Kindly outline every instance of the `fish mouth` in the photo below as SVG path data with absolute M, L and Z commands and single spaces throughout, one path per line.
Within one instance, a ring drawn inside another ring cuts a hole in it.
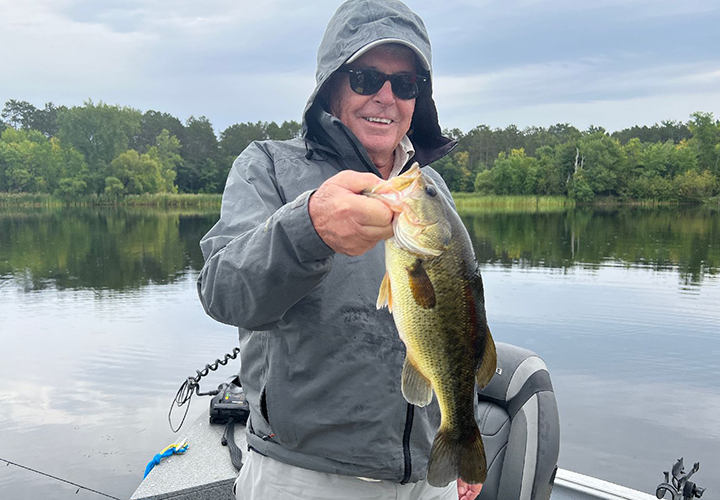
M 419 165 L 416 161 L 409 170 L 399 175 L 379 184 L 372 189 L 363 191 L 363 195 L 383 201 L 395 214 L 393 221 L 394 239 L 398 246 L 407 251 L 422 257 L 435 257 L 443 254 L 444 248 L 432 248 L 425 246 L 420 243 L 423 232 L 435 226 L 436 223 L 425 225 L 405 200 L 418 188 L 417 183 L 421 182 L 422 176 Z
M 410 211 L 410 209 L 404 201 L 405 197 L 415 188 L 415 184 L 419 181 L 422 175 L 420 171 L 419 165 L 416 161 L 408 171 L 379 184 L 370 190 L 362 191 L 365 195 L 382 201 L 388 205 L 394 212 L 399 213 L 406 211 Z
M 431 257 L 438 256 L 443 253 L 443 249 L 430 248 L 420 244 L 420 238 L 423 232 L 436 224 L 423 224 L 420 219 L 405 200 L 418 188 L 417 183 L 421 182 L 422 176 L 419 165 L 416 161 L 409 170 L 399 175 L 379 184 L 372 189 L 363 191 L 366 196 L 377 199 L 385 203 L 395 214 L 393 221 L 394 239 L 398 246 L 411 253 L 424 257 Z

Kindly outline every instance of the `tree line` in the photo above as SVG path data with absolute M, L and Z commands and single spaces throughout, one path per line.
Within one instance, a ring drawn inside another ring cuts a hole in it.
M 301 135 L 301 126 L 297 121 L 244 123 L 233 124 L 217 134 L 208 118 L 191 116 L 185 123 L 168 113 L 151 110 L 143 112 L 130 107 L 87 101 L 81 106 L 65 107 L 48 103 L 40 109 L 26 101 L 8 100 L 0 114 L 0 192 L 47 193 L 70 199 L 91 195 L 117 197 L 129 194 L 177 192 L 184 193 L 221 193 L 232 160 L 254 140 L 295 138 Z M 720 190 L 720 122 L 711 113 L 695 112 L 687 122 L 667 121 L 651 126 L 637 126 L 611 133 L 597 126 L 581 131 L 568 124 L 520 129 L 513 125 L 500 129 L 481 125 L 465 133 L 458 129 L 443 131 L 460 142 L 454 152 L 432 165 L 443 175 L 452 191 L 504 195 L 562 195 L 587 203 L 597 197 L 686 201 L 700 201 L 717 195 Z
M 481 125 L 465 134 L 456 128 L 444 132 L 460 141 L 453 153 L 432 165 L 444 176 L 452 190 L 501 195 L 534 195 L 567 196 L 581 202 L 588 202 L 598 197 L 613 197 L 621 199 L 696 202 L 708 199 L 720 193 L 720 120 L 715 120 L 712 113 L 697 112 L 692 114 L 688 122 L 665 121 L 651 126 L 637 126 L 611 133 L 600 127 L 591 127 L 583 132 L 568 124 L 554 125 L 548 128 L 532 127 L 521 130 L 512 125 L 504 129 L 494 129 Z
M 115 197 L 130 194 L 155 193 L 219 193 L 223 189 L 229 168 L 233 161 L 252 141 L 271 139 L 283 140 L 301 136 L 301 125 L 294 121 L 286 121 L 279 125 L 274 122 L 241 123 L 229 126 L 217 136 L 211 122 L 205 117 L 191 117 L 184 123 L 170 114 L 152 110 L 143 113 L 135 108 L 86 101 L 82 106 L 66 107 L 47 103 L 44 108 L 37 108 L 26 101 L 8 100 L 0 113 L 0 192 L 55 194 L 66 199 L 75 199 L 88 195 Z

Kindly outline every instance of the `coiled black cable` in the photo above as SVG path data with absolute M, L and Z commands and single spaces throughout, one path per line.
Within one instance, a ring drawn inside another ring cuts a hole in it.
M 174 432 L 178 432 L 184 423 L 186 417 L 189 410 L 190 402 L 193 395 L 204 396 L 208 395 L 212 396 L 218 394 L 219 390 L 216 390 L 203 393 L 200 392 L 199 383 L 202 377 L 206 376 L 211 371 L 216 371 L 220 365 L 224 366 L 228 363 L 230 359 L 236 359 L 240 349 L 236 346 L 232 352 L 227 354 L 221 359 L 216 359 L 212 364 L 206 364 L 202 370 L 197 370 L 195 376 L 188 377 L 178 390 L 169 410 L 168 416 L 168 420 L 170 427 Z M 178 427 L 174 429 L 171 418 L 172 412 L 175 405 L 179 408 L 187 404 L 181 421 Z

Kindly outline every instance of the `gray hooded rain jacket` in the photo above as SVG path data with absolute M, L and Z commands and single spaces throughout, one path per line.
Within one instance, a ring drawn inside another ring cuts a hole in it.
M 436 401 L 423 409 L 409 405 L 401 395 L 400 385 L 405 349 L 387 309 L 377 310 L 375 305 L 384 270 L 384 247 L 382 243 L 358 258 L 335 253 L 318 237 L 309 217 L 308 200 L 313 190 L 343 169 L 379 173 L 352 132 L 326 111 L 319 92 L 331 75 L 358 50 L 372 42 L 388 38 L 403 40 L 418 48 L 430 67 L 431 53 L 427 32 L 420 18 L 400 2 L 389 0 L 352 0 L 340 6 L 330 22 L 318 52 L 317 85 L 304 110 L 302 140 L 253 142 L 234 162 L 224 192 L 220 219 L 200 242 L 206 262 L 198 281 L 199 296 L 207 313 L 216 320 L 239 327 L 241 354 L 240 377 L 251 408 L 247 443 L 259 453 L 289 464 L 325 472 L 410 483 L 425 478 L 430 448 L 440 420 Z M 417 99 L 410 135 L 416 154 L 411 160 L 426 165 L 450 152 L 455 143 L 442 137 L 430 86 Z M 438 174 L 425 166 L 427 171 L 448 193 Z

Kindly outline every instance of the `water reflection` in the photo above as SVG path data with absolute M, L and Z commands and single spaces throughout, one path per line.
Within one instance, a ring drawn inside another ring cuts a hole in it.
M 699 284 L 708 276 L 717 275 L 720 267 L 720 211 L 706 207 L 694 207 L 649 209 L 624 207 L 610 210 L 582 209 L 553 213 L 468 215 L 462 218 L 474 242 L 477 256 L 480 262 L 501 264 L 505 266 L 567 268 L 580 264 L 586 267 L 600 267 L 619 263 L 658 270 L 670 270 L 677 269 L 685 286 Z
M 713 492 L 720 492 L 720 479 L 706 472 L 720 468 L 720 413 L 720 277 L 720 218 L 717 210 L 697 208 L 580 210 L 553 213 L 467 214 L 463 218 L 473 240 L 484 278 L 488 316 L 495 339 L 536 350 L 549 365 L 561 409 L 561 466 L 651 492 L 673 461 L 684 454 L 687 463 L 702 461 L 698 482 Z M 203 260 L 197 243 L 220 214 L 187 211 L 66 209 L 52 210 L 0 211 L 0 338 L 5 348 L 0 356 L 0 440 L 7 458 L 121 497 L 129 497 L 139 482 L 148 459 L 175 439 L 166 422 L 169 404 L 182 380 L 236 345 L 237 332 L 206 317 L 196 296 L 195 281 Z M 66 498 L 75 492 L 12 468 L 0 467 L 0 498 Z M 234 370 L 228 367 L 203 387 L 210 390 Z M 191 419 L 207 409 L 207 399 L 194 403 Z M 47 453 L 46 442 L 62 453 Z M 82 490 L 77 497 L 96 498 Z
M 51 285 L 63 289 L 128 290 L 153 283 L 167 284 L 184 275 L 186 269 L 199 269 L 202 265 L 202 256 L 198 246 L 199 238 L 217 218 L 217 213 L 184 213 L 168 211 L 93 209 L 65 209 L 57 210 L 0 213 L 0 277 L 12 277 L 16 285 L 27 291 L 44 289 Z
M 45 289 L 27 292 L 17 286 L 0 289 L 0 335 L 4 348 L 0 358 L 0 437 L 2 457 L 121 498 L 129 498 L 141 479 L 144 468 L 150 458 L 178 438 L 168 429 L 167 414 L 171 401 L 182 381 L 236 344 L 237 334 L 233 328 L 216 323 L 205 315 L 195 293 L 196 272 L 187 270 L 187 276 L 168 284 L 153 284 L 121 292 L 114 290 L 61 290 L 49 285 Z M 23 500 L 42 498 L 57 500 L 73 497 L 73 488 L 13 467 L 1 467 L 0 472 L 0 498 Z M 230 365 L 224 372 L 213 374 L 203 382 L 203 390 L 212 389 L 239 367 Z M 207 398 L 193 401 L 189 421 L 207 410 Z M 99 498 L 82 490 L 77 498 Z
M 61 289 L 127 290 L 153 283 L 171 283 L 189 269 L 199 270 L 203 263 L 197 241 L 218 217 L 218 213 L 194 213 L 136 209 L 132 210 L 65 209 L 40 211 L 0 212 L 0 278 L 12 277 L 16 285 L 27 291 L 44 289 L 51 283 Z M 592 268 L 621 265 L 659 270 L 678 270 L 685 292 L 692 293 L 707 277 L 716 276 L 720 267 L 720 211 L 705 207 L 645 209 L 625 207 L 611 210 L 582 209 L 551 213 L 473 214 L 462 217 L 474 243 L 479 262 L 510 267 L 568 269 L 579 265 Z

